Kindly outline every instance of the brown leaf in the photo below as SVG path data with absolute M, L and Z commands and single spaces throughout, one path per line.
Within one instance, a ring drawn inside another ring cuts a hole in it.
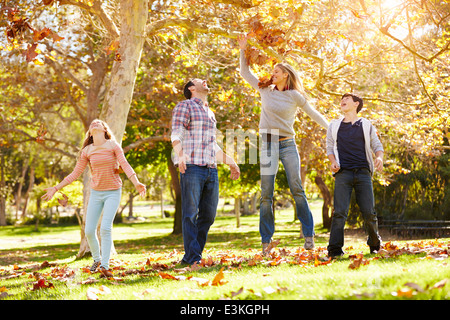
M 66 38 L 60 36 L 56 33 L 52 31 L 51 30 L 50 35 L 51 37 L 54 42 L 58 42 Z
M 33 41 L 36 42 L 37 42 L 45 38 L 51 34 L 51 30 L 48 28 L 43 28 L 42 30 L 38 31 L 39 30 L 34 30 L 33 35 Z
M 419 292 L 423 292 L 424 291 L 418 284 L 414 283 L 408 283 L 410 282 L 404 284 L 404 285 L 409 287 Z
M 231 297 L 234 297 L 242 293 L 244 289 L 242 286 L 238 291 L 234 292 L 231 292 Z
M 58 197 L 58 201 L 61 206 L 66 207 L 68 203 L 68 196 L 65 194 L 61 192 L 63 196 L 64 199 L 59 199 Z
M 438 282 L 434 285 L 433 285 L 432 289 L 438 289 L 444 287 L 449 281 L 449 279 L 444 279 Z
M 50 282 L 46 282 L 46 280 L 42 278 L 40 278 L 39 280 L 38 278 L 37 284 L 36 282 L 33 286 L 32 292 L 33 291 L 41 289 L 50 288 L 54 288 L 54 285 Z

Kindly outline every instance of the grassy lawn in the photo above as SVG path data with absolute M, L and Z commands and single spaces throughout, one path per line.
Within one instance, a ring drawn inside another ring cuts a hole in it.
M 179 264 L 183 253 L 182 236 L 171 234 L 173 222 L 172 218 L 161 219 L 158 214 L 146 216 L 145 222 L 116 224 L 112 232 L 117 255 L 112 256 L 111 266 L 115 277 L 110 279 L 102 278 L 99 273 L 90 274 L 87 270 L 92 263 L 91 258 L 75 259 L 79 247 L 80 231 L 78 226 L 41 226 L 38 232 L 34 231 L 34 226 L 15 227 L 11 226 L 0 228 L 0 294 L 3 300 L 85 300 L 89 299 L 110 300 L 216 300 L 220 299 L 243 300 L 401 300 L 450 300 L 450 268 L 448 259 L 450 239 L 393 240 L 384 238 L 384 249 L 378 254 L 370 254 L 363 233 L 349 230 L 345 249 L 347 254 L 341 259 L 330 261 L 326 258 L 327 233 L 320 229 L 316 229 L 316 249 L 310 252 L 303 250 L 303 241 L 299 236 L 299 221 L 293 221 L 293 210 L 289 209 L 276 212 L 276 230 L 274 238 L 281 241 L 269 257 L 260 257 L 259 215 L 241 216 L 241 226 L 237 229 L 234 215 L 222 213 L 220 209 L 215 223 L 211 229 L 204 255 L 204 260 L 200 266 L 186 267 Z M 317 226 L 321 224 L 319 200 L 311 203 Z

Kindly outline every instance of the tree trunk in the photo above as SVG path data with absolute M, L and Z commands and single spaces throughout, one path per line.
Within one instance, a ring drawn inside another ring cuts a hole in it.
M 168 168 L 171 176 L 172 186 L 175 193 L 175 210 L 174 219 L 173 234 L 182 234 L 182 221 L 181 223 L 182 218 L 181 195 L 181 189 L 180 182 L 178 176 L 178 171 L 169 155 L 167 158 L 168 160 Z
M 148 1 L 144 0 L 121 0 L 120 3 L 120 34 L 118 54 L 112 68 L 111 78 L 109 88 L 105 99 L 105 103 L 100 118 L 106 121 L 114 134 L 117 141 L 120 145 L 124 133 L 133 93 L 138 68 L 140 63 L 143 46 L 145 38 L 145 28 L 148 16 Z
M 26 217 L 27 210 L 29 198 L 31 192 L 34 186 L 35 178 L 35 170 L 34 166 L 31 166 L 30 171 L 30 179 L 28 188 L 25 195 L 25 201 L 23 206 L 22 215 L 22 221 L 24 221 Z
M 90 194 L 90 180 L 88 171 L 86 170 L 83 175 L 83 208 L 82 212 L 80 228 L 81 230 L 81 238 L 79 251 L 76 257 L 78 259 L 82 258 L 86 256 L 90 253 L 90 250 L 85 233 L 86 212 Z
M 120 23 L 121 27 L 119 41 L 120 47 L 112 68 L 110 82 L 100 117 L 109 125 L 118 143 L 121 144 L 132 99 L 138 66 L 139 66 L 145 37 L 145 30 L 148 14 L 148 1 L 144 0 L 120 0 Z M 87 183 L 84 180 L 84 204 L 83 217 L 81 229 L 81 239 L 80 248 L 76 258 L 80 258 L 90 251 L 84 232 L 85 224 L 86 210 L 89 197 L 87 194 L 91 191 L 86 187 Z M 112 244 L 112 252 L 116 252 Z
M 236 219 L 236 227 L 239 228 L 240 226 L 240 213 L 241 201 L 240 197 L 235 197 L 234 200 L 234 208 Z
M 25 179 L 26 171 L 27 173 L 29 165 L 28 163 L 24 163 L 22 170 L 21 178 L 20 179 L 18 189 L 16 195 L 16 201 L 15 199 L 16 205 L 15 220 L 18 221 L 19 217 L 19 212 L 21 203 L 22 195 L 22 190 Z
M 321 176 L 317 175 L 315 178 L 315 182 L 316 184 L 319 188 L 324 202 L 323 201 L 322 214 L 323 224 L 324 228 L 328 229 L 328 231 L 331 227 L 331 217 L 329 213 L 329 210 L 332 206 L 332 199 L 331 194 L 328 188 L 323 180 Z
M 5 158 L 3 153 L 0 153 L 0 226 L 6 226 L 6 197 L 5 186 L 6 186 L 4 170 L 5 164 Z
M 128 199 L 129 205 L 129 209 L 128 218 L 132 218 L 133 216 L 133 200 L 134 196 L 132 192 L 130 192 L 129 195 L 129 201 Z

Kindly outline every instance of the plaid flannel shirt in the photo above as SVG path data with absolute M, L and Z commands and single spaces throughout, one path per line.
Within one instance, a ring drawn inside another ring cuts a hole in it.
M 208 107 L 204 107 L 201 99 L 196 98 L 192 98 L 178 103 L 173 110 L 172 115 L 172 131 L 171 138 L 172 142 L 178 139 L 182 144 L 183 154 L 187 154 L 189 157 L 187 164 L 192 164 L 202 166 L 216 167 L 216 152 L 221 148 L 217 145 L 216 138 L 216 120 L 213 112 Z M 174 164 L 178 165 L 178 156 L 174 153 Z

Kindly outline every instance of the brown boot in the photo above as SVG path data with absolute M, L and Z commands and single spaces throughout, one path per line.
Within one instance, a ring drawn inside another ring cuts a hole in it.
M 100 267 L 99 269 L 102 274 L 106 277 L 109 278 L 113 277 L 113 275 L 111 271 L 104 268 L 105 267 Z

